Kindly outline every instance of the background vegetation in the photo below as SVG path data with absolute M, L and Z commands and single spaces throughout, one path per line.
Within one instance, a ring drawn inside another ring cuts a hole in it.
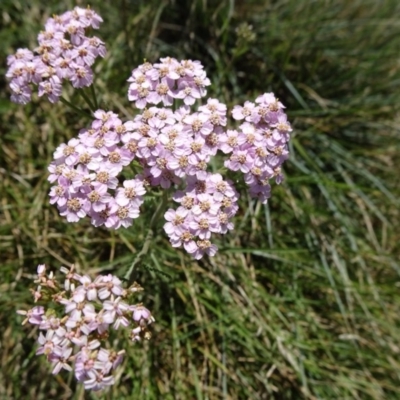
M 0 248 L 1 262 L 0 295 L 0 399 L 184 399 L 400 399 L 400 262 L 399 186 L 400 34 L 400 3 L 396 0 L 317 0 L 243 0 L 169 0 L 94 0 L 89 4 L 105 18 L 98 35 L 107 43 L 108 56 L 96 65 L 97 87 L 102 105 L 130 118 L 135 112 L 126 99 L 127 79 L 131 70 L 145 59 L 156 61 L 161 55 L 202 60 L 213 83 L 209 93 L 232 105 L 273 90 L 286 106 L 295 130 L 290 146 L 291 158 L 285 166 L 286 182 L 273 188 L 273 195 L 267 207 L 243 196 L 235 231 L 219 242 L 221 250 L 217 257 L 196 262 L 170 247 L 162 228 L 136 277 L 146 290 L 142 298 L 156 316 L 152 339 L 149 343 L 125 345 L 128 354 L 115 386 L 106 394 L 85 393 L 67 373 L 52 377 L 44 360 L 34 355 L 36 333 L 21 325 L 15 310 L 31 306 L 30 281 L 38 263 L 46 263 L 56 270 L 62 265 L 77 264 L 82 272 L 95 273 L 125 269 L 141 246 L 154 205 L 150 200 L 132 229 L 113 232 L 92 228 L 88 221 L 68 225 L 48 203 L 47 166 L 57 145 L 76 135 L 88 122 L 65 108 L 61 103 L 53 106 L 43 99 L 22 107 L 9 103 L 5 79 L 5 57 L 20 47 L 35 47 L 36 35 L 51 14 L 64 12 L 76 5 L 87 6 L 80 1 L 1 0 L 0 29 L 0 131 Z

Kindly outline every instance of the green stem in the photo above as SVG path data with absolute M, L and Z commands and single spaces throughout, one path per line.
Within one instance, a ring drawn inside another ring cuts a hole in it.
M 96 111 L 95 108 L 92 103 L 90 99 L 86 94 L 83 89 L 79 90 L 78 91 L 79 95 L 80 94 L 87 104 L 92 112 Z
M 100 109 L 99 108 L 99 107 L 96 94 L 95 91 L 93 83 L 91 86 L 90 84 L 90 88 L 94 104 L 96 110 Z
M 79 114 L 85 117 L 87 117 L 91 118 L 92 116 L 74 105 L 66 99 L 65 98 L 61 96 L 60 99 L 61 102 L 66 105 L 73 109 L 75 111 Z
M 142 249 L 137 253 L 130 267 L 123 278 L 130 284 L 134 270 L 136 266 L 148 252 L 152 240 L 154 236 L 154 228 L 158 221 L 161 214 L 164 209 L 168 199 L 167 191 L 164 191 L 162 198 L 155 211 L 152 217 L 150 222 L 148 231 L 143 243 Z

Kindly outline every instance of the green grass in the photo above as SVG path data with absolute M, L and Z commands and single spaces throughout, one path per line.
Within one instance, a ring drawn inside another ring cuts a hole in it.
M 32 305 L 28 286 L 38 263 L 46 263 L 54 269 L 74 263 L 84 272 L 124 271 L 140 249 L 154 206 L 150 199 L 133 228 L 114 232 L 94 228 L 86 221 L 69 225 L 48 202 L 48 186 L 46 168 L 57 145 L 72 137 L 89 122 L 59 104 L 53 106 L 43 100 L 22 107 L 9 103 L 4 77 L 5 61 L 0 65 L 0 249 L 2 278 L 0 282 L 0 399 L 183 399 L 400 399 L 400 242 L 398 161 L 400 157 L 399 131 L 400 85 L 398 1 L 330 1 L 163 1 L 93 0 L 90 4 L 105 20 L 97 35 L 107 42 L 108 56 L 96 65 L 96 87 L 102 107 L 119 112 L 125 119 L 135 114 L 125 97 L 129 72 L 144 60 L 154 61 L 163 56 L 201 59 L 213 84 L 209 92 L 231 106 L 273 90 L 284 104 L 295 129 L 291 143 L 291 160 L 284 165 L 285 183 L 273 187 L 273 196 L 266 207 L 243 195 L 234 231 L 219 240 L 220 251 L 215 258 L 194 262 L 181 251 L 172 249 L 162 231 L 162 220 L 150 252 L 134 276 L 145 289 L 143 300 L 156 316 L 151 342 L 133 345 L 119 338 L 128 353 L 115 386 L 106 394 L 85 393 L 66 372 L 53 378 L 45 361 L 34 354 L 37 333 L 22 325 L 15 311 Z M 34 47 L 36 34 L 51 13 L 61 13 L 72 7 L 74 2 L 2 0 L 0 23 L 0 56 L 2 60 L 19 47 Z

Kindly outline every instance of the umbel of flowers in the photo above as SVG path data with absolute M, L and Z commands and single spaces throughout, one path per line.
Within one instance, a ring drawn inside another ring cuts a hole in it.
M 149 310 L 141 304 L 134 304 L 134 295 L 143 289 L 136 283 L 125 289 L 119 279 L 111 274 L 97 276 L 93 282 L 89 276 L 76 273 L 73 267 L 69 269 L 61 266 L 61 272 L 65 275 L 64 282 L 58 281 L 53 272 L 48 273 L 44 264 L 37 267 L 37 278 L 34 282 L 39 285 L 32 292 L 35 302 L 43 302 L 47 307 L 38 305 L 27 311 L 21 309 L 18 313 L 25 316 L 24 322 L 37 327 L 40 332 L 38 340 L 39 346 L 36 351 L 37 355 L 45 355 L 52 366 L 52 374 L 58 374 L 62 369 L 74 371 L 76 379 L 84 384 L 86 389 L 98 390 L 110 385 L 114 384 L 113 370 L 122 362 L 125 351 L 112 349 L 106 340 L 112 330 L 124 329 L 129 330 L 131 340 L 138 341 L 151 338 L 148 327 L 154 320 Z
M 39 97 L 46 95 L 52 104 L 60 100 L 80 113 L 85 113 L 62 96 L 62 82 L 67 80 L 80 92 L 93 114 L 93 120 L 74 138 L 59 146 L 49 167 L 50 203 L 56 205 L 61 215 L 73 224 L 88 216 L 94 226 L 111 229 L 128 228 L 140 214 L 146 193 L 153 190 L 164 193 L 150 224 L 157 219 L 160 211 L 164 211 L 164 229 L 173 247 L 183 247 L 194 259 L 200 259 L 205 255 L 214 256 L 218 249 L 212 241 L 215 234 L 225 234 L 234 228 L 233 219 L 238 210 L 239 192 L 227 175 L 242 175 L 250 196 L 266 204 L 271 193 L 270 181 L 275 180 L 279 185 L 283 178 L 281 166 L 288 157 L 288 143 L 292 129 L 285 113 L 283 104 L 271 93 L 265 93 L 241 105 L 235 105 L 229 114 L 234 121 L 229 121 L 227 106 L 215 98 L 207 98 L 207 88 L 211 83 L 200 61 L 182 60 L 166 57 L 154 63 L 146 62 L 134 69 L 129 78 L 128 98 L 138 111 L 132 120 L 122 120 L 115 112 L 99 108 L 93 87 L 94 75 L 91 67 L 97 58 L 106 56 L 105 44 L 89 32 L 98 28 L 103 19 L 92 10 L 75 7 L 72 11 L 50 18 L 38 36 L 38 47 L 33 50 L 21 49 L 7 59 L 12 102 L 23 104 L 31 102 L 32 90 L 37 85 Z M 132 303 L 132 293 L 141 290 L 137 283 L 124 290 L 116 275 L 99 276 L 94 281 L 71 270 L 61 269 L 66 276 L 63 286 L 42 264 L 38 269 L 38 287 L 34 292 L 35 301 L 53 302 L 52 306 L 37 306 L 25 313 L 26 321 L 40 329 L 38 354 L 45 354 L 53 366 L 53 373 L 58 373 L 61 369 L 74 370 L 76 378 L 88 389 L 100 389 L 114 383 L 112 372 L 122 359 L 124 351 L 115 351 L 106 346 L 105 338 L 110 330 L 129 329 L 132 340 L 150 337 L 146 327 L 154 320 L 149 311 L 141 305 Z M 129 282 L 133 270 L 152 237 L 149 233 L 125 277 Z M 132 179 L 120 179 L 125 167 L 135 172 Z M 92 99 L 83 91 L 83 87 L 90 87 Z M 168 199 L 176 205 L 168 209 Z
M 102 19 L 94 10 L 76 7 L 73 11 L 69 11 L 59 16 L 48 19 L 45 25 L 45 30 L 38 34 L 38 45 L 33 52 L 28 49 L 20 49 L 13 55 L 8 57 L 7 62 L 9 68 L 6 75 L 10 82 L 10 87 L 12 92 L 11 100 L 20 104 L 27 104 L 31 99 L 31 85 L 37 85 L 39 96 L 46 95 L 51 103 L 57 102 L 62 92 L 62 80 L 71 81 L 73 87 L 78 88 L 90 86 L 93 81 L 93 72 L 91 68 L 97 57 L 104 57 L 106 53 L 104 43 L 98 38 L 94 36 L 90 37 L 86 36 L 86 31 L 90 28 L 98 29 Z
M 200 61 L 185 60 L 179 61 L 168 56 L 153 64 L 146 62 L 133 70 L 129 79 L 128 98 L 140 111 L 133 120 L 123 122 L 115 112 L 98 109 L 93 112 L 94 119 L 89 127 L 80 131 L 79 135 L 56 149 L 53 162 L 49 166 L 49 181 L 54 184 L 50 191 L 50 201 L 69 222 L 76 222 L 88 216 L 94 226 L 112 229 L 127 228 L 139 217 L 143 198 L 150 187 L 159 187 L 163 190 L 172 189 L 171 199 L 179 205 L 166 211 L 164 229 L 174 247 L 182 246 L 194 259 L 201 259 L 205 253 L 213 257 L 218 249 L 211 241 L 212 234 L 224 234 L 234 228 L 232 220 L 238 210 L 239 194 L 230 180 L 210 170 L 210 160 L 219 153 L 225 158 L 224 168 L 242 173 L 250 195 L 265 204 L 270 196 L 270 180 L 282 181 L 281 165 L 288 157 L 287 144 L 292 130 L 281 102 L 271 93 L 263 94 L 255 99 L 233 107 L 232 118 L 241 123 L 236 129 L 228 129 L 227 105 L 209 97 L 205 104 L 196 106 L 207 94 L 206 87 L 211 84 Z M 73 10 L 49 19 L 38 37 L 39 45 L 34 54 L 27 49 L 19 49 L 15 55 L 8 58 L 8 73 L 13 101 L 26 104 L 31 97 L 30 83 L 39 85 L 39 96 L 46 94 L 51 102 L 57 102 L 61 95 L 61 80 L 68 79 L 76 89 L 93 83 L 91 66 L 97 57 L 106 55 L 104 43 L 98 38 L 85 36 L 89 27 L 98 29 L 102 18 L 92 10 L 77 7 Z M 118 177 L 122 170 L 131 165 L 137 172 L 135 177 L 121 182 Z
M 218 152 L 225 156 L 224 166 L 228 169 L 242 173 L 251 195 L 265 203 L 270 195 L 270 179 L 282 180 L 281 166 L 288 156 L 287 145 L 291 128 L 281 104 L 271 92 L 258 97 L 254 103 L 248 101 L 242 106 L 234 106 L 233 118 L 242 122 L 237 129 L 227 129 L 227 106 L 216 99 L 210 98 L 195 111 L 191 109 L 195 100 L 205 96 L 209 81 L 200 62 L 188 60 L 180 61 L 168 57 L 153 65 L 147 62 L 132 71 L 128 96 L 141 111 L 133 120 L 124 122 L 112 111 L 97 110 L 90 127 L 81 130 L 77 138 L 59 146 L 54 155 L 54 160 L 49 167 L 49 181 L 55 183 L 50 192 L 50 202 L 57 205 L 61 215 L 72 223 L 88 215 L 94 226 L 105 226 L 111 229 L 130 226 L 139 215 L 144 196 L 149 187 L 160 186 L 162 190 L 173 189 L 172 199 L 179 204 L 177 209 L 169 209 L 165 214 L 166 223 L 164 229 L 174 247 L 182 247 L 197 260 L 205 254 L 213 256 L 218 249 L 210 240 L 212 234 L 224 234 L 233 229 L 232 219 L 238 210 L 239 195 L 232 182 L 226 179 L 219 173 L 210 173 L 209 168 L 210 161 Z M 118 181 L 118 173 L 135 161 L 139 171 L 133 180 Z M 180 99 L 183 103 L 175 111 L 169 106 Z

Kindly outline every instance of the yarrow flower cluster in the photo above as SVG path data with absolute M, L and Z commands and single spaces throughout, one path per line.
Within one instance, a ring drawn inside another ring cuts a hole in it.
M 31 99 L 32 92 L 30 84 L 38 85 L 38 96 L 46 95 L 51 103 L 56 103 L 61 95 L 63 79 L 70 81 L 75 88 L 80 88 L 91 85 L 93 81 L 93 72 L 91 68 L 97 57 L 104 57 L 106 53 L 105 45 L 99 38 L 86 36 L 86 29 L 91 28 L 98 29 L 103 20 L 99 15 L 89 8 L 85 9 L 76 6 L 74 9 L 59 16 L 55 15 L 46 22 L 44 31 L 40 32 L 38 36 L 38 46 L 33 52 L 28 49 L 20 49 L 13 55 L 7 58 L 8 69 L 6 76 L 10 81 L 10 87 L 12 91 L 11 100 L 20 104 L 27 104 Z
M 239 208 L 237 202 L 239 196 L 231 181 L 224 181 L 220 174 L 208 174 L 203 181 L 194 177 L 188 177 L 188 184 L 185 191 L 177 191 L 174 195 L 173 199 L 181 205 L 176 210 L 170 209 L 165 213 L 166 222 L 164 229 L 168 236 L 173 247 L 179 247 L 183 245 L 184 249 L 196 259 L 202 258 L 204 254 L 214 256 L 217 251 L 217 246 L 211 243 L 210 238 L 212 233 L 224 234 L 233 229 L 235 225 L 229 220 L 235 215 Z
M 285 113 L 283 104 L 271 93 L 265 93 L 254 100 L 233 107 L 232 118 L 241 124 L 235 129 L 229 125 L 227 106 L 214 97 L 202 102 L 211 83 L 200 61 L 182 60 L 166 57 L 155 63 L 145 62 L 133 70 L 129 79 L 128 98 L 139 111 L 131 120 L 123 121 L 115 112 L 94 108 L 87 95 L 82 96 L 95 116 L 89 127 L 80 130 L 78 136 L 59 146 L 49 167 L 50 201 L 69 222 L 76 222 L 88 216 L 95 227 L 105 226 L 110 229 L 128 228 L 139 217 L 145 194 L 154 188 L 164 194 L 152 219 L 142 250 L 138 253 L 127 274 L 128 280 L 134 267 L 149 247 L 154 222 L 166 207 L 165 201 L 170 199 L 177 204 L 176 208 L 168 208 L 164 215 L 164 229 L 173 247 L 182 247 L 195 259 L 215 255 L 218 249 L 212 241 L 215 234 L 224 234 L 235 228 L 232 220 L 238 211 L 239 194 L 232 181 L 223 174 L 228 170 L 237 182 L 237 174 L 242 173 L 250 196 L 265 204 L 270 196 L 270 179 L 279 184 L 283 178 L 281 166 L 288 157 L 288 143 L 292 129 Z M 60 268 L 66 279 L 61 284 L 52 272 L 48 273 L 44 265 L 38 265 L 37 289 L 32 290 L 35 302 L 44 302 L 28 311 L 18 311 L 29 323 L 40 330 L 38 354 L 44 354 L 52 365 L 54 375 L 64 369 L 74 371 L 77 380 L 83 383 L 86 389 L 100 390 L 114 383 L 113 371 L 123 360 L 124 350 L 115 350 L 105 341 L 112 331 L 128 328 L 132 341 L 151 338 L 147 327 L 155 320 L 144 305 L 134 303 L 134 294 L 142 289 L 137 283 L 123 289 L 121 281 L 114 275 L 101 275 L 92 280 L 89 276 L 78 274 L 74 269 Z M 61 95 L 63 80 L 69 80 L 74 88 L 90 87 L 94 78 L 91 68 L 97 57 L 105 57 L 106 51 L 104 43 L 96 37 L 88 37 L 87 30 L 99 28 L 102 18 L 90 9 L 75 7 L 72 11 L 50 18 L 38 38 L 39 46 L 33 51 L 21 49 L 7 59 L 12 101 L 22 104 L 29 103 L 32 94 L 31 85 L 38 85 L 38 96 L 46 95 L 51 103 L 57 102 Z M 214 157 L 224 158 L 224 168 L 219 169 Z M 76 110 L 76 106 L 61 98 L 64 103 Z
M 49 167 L 49 181 L 58 184 L 50 190 L 50 202 L 57 205 L 61 215 L 66 217 L 69 222 L 75 222 L 86 216 L 90 217 L 93 225 L 116 229 L 130 226 L 138 216 L 146 189 L 150 186 L 159 186 L 163 189 L 177 188 L 171 199 L 181 204 L 177 210 L 170 209 L 166 212 L 164 228 L 173 247 L 181 246 L 196 259 L 200 259 L 204 254 L 215 255 L 217 248 L 210 240 L 212 233 L 225 234 L 234 227 L 231 220 L 238 210 L 238 193 L 230 180 L 224 180 L 221 174 L 206 171 L 211 160 L 217 153 L 231 154 L 224 164 L 226 168 L 243 173 L 251 195 L 265 203 L 270 196 L 269 180 L 274 177 L 279 184 L 282 180 L 281 165 L 288 156 L 287 145 L 291 129 L 282 105 L 271 92 L 257 98 L 255 103 L 246 102 L 244 106 L 234 106 L 232 118 L 244 121 L 236 131 L 227 129 L 227 106 L 216 99 L 211 98 L 195 112 L 190 109 L 191 100 L 182 95 L 183 91 L 194 90 L 199 97 L 207 95 L 204 86 L 209 83 L 201 63 L 188 60 L 179 62 L 171 57 L 153 65 L 147 62 L 133 71 L 128 96 L 140 109 L 147 105 L 162 103 L 167 106 L 175 99 L 182 99 L 184 104 L 176 109 L 152 107 L 146 108 L 132 120 L 124 122 L 114 112 L 98 110 L 94 113 L 95 119 L 90 128 L 81 130 L 78 137 L 59 147 L 54 154 L 54 160 Z M 123 181 L 120 185 L 117 177 L 120 172 L 135 160 L 140 170 L 133 179 Z M 157 94 L 158 86 L 166 84 L 170 95 L 163 97 Z
M 255 104 L 248 101 L 242 106 L 237 105 L 233 108 L 232 115 L 235 120 L 244 121 L 237 130 L 228 130 L 221 139 L 224 143 L 220 150 L 227 154 L 231 154 L 229 159 L 223 164 L 232 171 L 241 171 L 244 175 L 246 184 L 250 187 L 249 192 L 252 197 L 259 198 L 264 204 L 270 196 L 270 189 L 269 180 L 275 177 L 277 183 L 282 183 L 283 177 L 280 167 L 288 157 L 287 145 L 292 129 L 283 110 L 284 106 L 276 98 L 273 93 L 266 93 L 256 99 Z
M 115 275 L 99 275 L 93 281 L 89 276 L 77 274 L 72 266 L 71 270 L 61 266 L 61 272 L 66 275 L 63 283 L 59 282 L 52 272 L 48 273 L 44 264 L 37 267 L 37 288 L 32 291 L 35 302 L 42 301 L 46 302 L 46 307 L 38 305 L 27 311 L 19 309 L 18 313 L 26 317 L 23 324 L 29 323 L 40 330 L 38 341 L 39 345 L 36 355 L 45 355 L 52 366 L 52 373 L 57 374 L 63 369 L 74 372 L 76 379 L 84 384 L 86 389 L 99 390 L 114 384 L 113 371 L 122 363 L 125 351 L 113 349 L 106 340 L 112 330 L 129 329 L 131 341 L 138 341 L 151 338 L 148 325 L 155 321 L 149 310 L 141 304 L 133 304 L 133 295 L 142 289 L 136 282 L 128 288 L 124 289 L 120 280 Z
M 211 84 L 205 73 L 204 68 L 199 61 L 185 60 L 180 62 L 173 58 L 167 57 L 160 59 L 160 63 L 151 64 L 147 62 L 132 71 L 132 75 L 128 80 L 130 83 L 128 94 L 128 99 L 135 102 L 136 107 L 140 109 L 145 108 L 148 103 L 153 104 L 158 104 L 162 102 L 164 106 L 172 106 L 174 99 L 182 99 L 186 105 L 193 105 L 197 99 L 205 96 L 206 92 L 205 87 Z
M 166 57 L 153 64 L 147 61 L 133 70 L 129 79 L 128 98 L 140 112 L 132 120 L 124 121 L 114 112 L 100 109 L 93 110 L 94 119 L 89 127 L 80 131 L 78 136 L 59 146 L 49 167 L 49 180 L 53 185 L 50 191 L 50 201 L 69 222 L 76 222 L 88 216 L 94 226 L 112 229 L 127 228 L 139 217 L 145 194 L 153 187 L 159 187 L 161 191 L 171 189 L 170 198 L 178 204 L 177 210 L 170 208 L 165 214 L 164 228 L 173 247 L 181 246 L 197 260 L 205 254 L 214 256 L 218 248 L 211 241 L 213 234 L 224 234 L 234 228 L 232 220 L 238 210 L 239 194 L 231 180 L 227 179 L 217 170 L 210 171 L 211 160 L 218 154 L 224 158 L 224 168 L 243 174 L 250 196 L 266 203 L 271 193 L 270 180 L 274 179 L 279 184 L 283 178 L 281 166 L 288 157 L 288 143 L 292 129 L 285 113 L 283 104 L 270 92 L 256 98 L 254 102 L 246 101 L 244 105 L 234 105 L 232 112 L 233 119 L 241 123 L 237 129 L 230 129 L 228 122 L 227 106 L 214 98 L 208 98 L 205 103 L 200 100 L 206 96 L 210 81 L 200 61 L 186 60 L 179 61 L 170 57 Z M 39 84 L 39 96 L 46 92 L 53 103 L 61 95 L 61 79 L 69 79 L 75 87 L 88 86 L 94 79 L 90 68 L 97 56 L 105 56 L 105 44 L 98 39 L 85 37 L 85 28 L 99 28 L 101 17 L 91 10 L 77 7 L 61 16 L 52 18 L 45 24 L 46 30 L 39 35 L 39 45 L 34 56 L 29 50 L 21 49 L 8 59 L 13 101 L 24 103 L 30 100 L 29 82 Z M 119 175 L 127 167 L 135 174 L 133 178 L 120 181 Z
M 142 179 L 136 179 L 125 180 L 121 187 L 118 182 L 117 176 L 125 166 L 129 165 L 135 157 L 135 152 L 129 140 L 124 143 L 124 139 L 129 137 L 130 123 L 123 124 L 116 114 L 99 110 L 94 113 L 95 119 L 90 128 L 81 130 L 78 137 L 70 140 L 67 144 L 59 145 L 54 154 L 54 160 L 49 167 L 50 174 L 48 181 L 58 183 L 50 189 L 50 203 L 57 205 L 61 215 L 66 217 L 69 222 L 75 222 L 86 216 L 90 217 L 93 225 L 97 227 L 104 225 L 108 228 L 117 229 L 122 226 L 127 227 L 131 225 L 133 220 L 139 216 L 139 208 L 143 201 L 143 196 L 146 192 Z

